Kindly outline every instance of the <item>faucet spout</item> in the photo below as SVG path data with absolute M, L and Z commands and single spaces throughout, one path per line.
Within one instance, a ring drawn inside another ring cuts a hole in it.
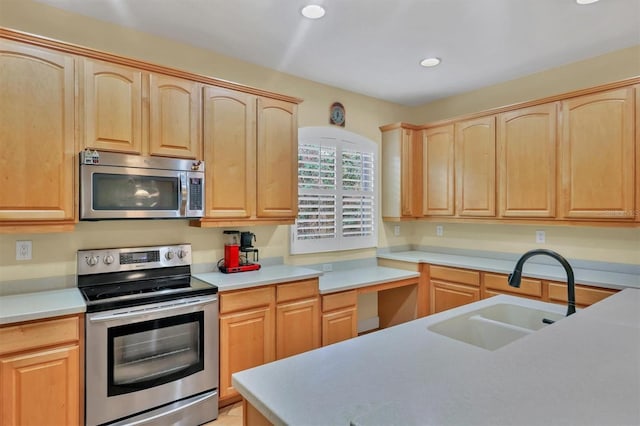
M 567 260 L 558 253 L 551 250 L 543 249 L 534 249 L 523 254 L 517 262 L 512 273 L 508 276 L 508 282 L 510 286 L 518 288 L 520 287 L 523 264 L 531 257 L 538 255 L 545 255 L 554 258 L 562 265 L 565 270 L 567 277 L 568 307 L 566 316 L 576 313 L 575 304 L 575 283 L 573 269 Z

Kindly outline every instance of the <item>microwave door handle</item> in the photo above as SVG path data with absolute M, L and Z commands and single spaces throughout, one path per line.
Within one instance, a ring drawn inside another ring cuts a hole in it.
M 183 218 L 184 217 L 186 216 L 187 194 L 188 196 L 187 185 L 187 174 L 185 173 L 180 173 L 181 196 L 180 207 L 180 214 Z

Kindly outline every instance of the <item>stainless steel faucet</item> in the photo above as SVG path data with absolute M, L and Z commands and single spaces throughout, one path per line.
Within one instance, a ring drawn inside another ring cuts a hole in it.
M 566 259 L 558 253 L 551 250 L 543 249 L 535 249 L 527 252 L 520 257 L 515 266 L 513 273 L 509 275 L 508 280 L 509 285 L 513 287 L 519 288 L 520 286 L 523 266 L 526 260 L 535 255 L 547 255 L 557 260 L 565 269 L 567 276 L 568 308 L 566 316 L 576 313 L 575 304 L 575 287 L 574 274 L 572 268 Z

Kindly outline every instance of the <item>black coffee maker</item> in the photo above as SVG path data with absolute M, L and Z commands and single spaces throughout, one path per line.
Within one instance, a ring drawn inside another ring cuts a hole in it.
M 246 261 L 250 263 L 249 257 L 249 253 L 252 253 L 252 258 L 251 262 L 258 262 L 258 249 L 253 247 L 253 242 L 257 241 L 254 233 L 248 231 L 246 232 L 241 232 L 240 243 L 240 252 L 245 253 Z

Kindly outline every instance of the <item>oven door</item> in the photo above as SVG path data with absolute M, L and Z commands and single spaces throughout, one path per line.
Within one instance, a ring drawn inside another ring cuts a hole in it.
M 115 219 L 166 218 L 178 218 L 187 216 L 187 173 L 178 171 L 96 165 L 81 165 L 80 198 L 80 220 Z
M 86 372 L 86 425 L 107 423 L 218 388 L 218 351 L 217 296 L 209 295 L 89 314 L 86 323 Z

